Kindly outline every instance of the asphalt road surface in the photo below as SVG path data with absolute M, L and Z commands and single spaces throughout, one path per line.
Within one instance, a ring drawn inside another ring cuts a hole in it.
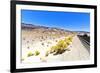
M 83 37 L 85 36 L 79 36 L 78 34 L 78 37 L 81 41 L 84 46 L 85 46 L 89 53 L 90 53 L 90 42 L 85 38 Z M 88 38 L 88 37 L 87 36 L 87 38 Z

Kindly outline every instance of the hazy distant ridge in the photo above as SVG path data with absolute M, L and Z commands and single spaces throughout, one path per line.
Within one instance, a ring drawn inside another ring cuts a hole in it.
M 52 30 L 56 30 L 57 32 L 57 30 L 61 31 L 70 32 L 75 32 L 79 34 L 83 33 L 90 34 L 90 32 L 84 31 L 75 31 L 67 30 L 59 28 L 53 27 L 41 26 L 33 24 L 30 24 L 22 23 L 22 29 L 43 29 Z

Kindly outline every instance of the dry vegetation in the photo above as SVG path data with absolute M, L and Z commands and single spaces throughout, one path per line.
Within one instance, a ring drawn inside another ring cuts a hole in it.
M 22 61 L 23 61 L 29 57 L 36 56 L 38 56 L 42 54 L 45 54 L 45 57 L 48 57 L 49 53 L 50 54 L 56 55 L 64 53 L 65 51 L 69 51 L 71 50 L 67 47 L 72 43 L 73 36 L 69 36 L 69 35 L 73 35 L 74 34 L 70 32 L 60 31 L 62 30 L 58 30 L 54 29 L 56 30 L 42 29 L 30 29 L 32 30 L 26 29 L 22 29 L 22 40 L 23 38 L 22 43 Z M 44 61 L 44 59 L 41 58 L 39 59 Z M 46 51 L 44 53 L 40 52 L 42 51 Z M 26 54 L 26 58 L 25 56 Z M 23 58 L 24 56 L 24 60 Z
M 67 47 L 72 43 L 72 37 L 70 37 L 72 36 L 68 37 L 58 41 L 56 45 L 51 47 L 49 50 L 50 51 L 47 51 L 46 55 L 47 57 L 49 53 L 53 53 L 54 55 L 61 54 L 65 51 L 67 50 L 67 51 L 71 50 Z

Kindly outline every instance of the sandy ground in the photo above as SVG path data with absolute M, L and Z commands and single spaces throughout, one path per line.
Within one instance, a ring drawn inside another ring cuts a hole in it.
M 68 61 L 83 60 L 88 60 L 89 58 L 89 54 L 87 50 L 83 45 L 82 43 L 77 36 L 74 36 L 73 39 L 72 44 L 69 46 L 70 50 L 71 51 L 65 51 L 64 53 L 57 55 L 50 54 L 49 56 L 45 57 L 45 54 L 47 50 L 47 48 L 56 44 L 55 40 L 59 40 L 64 38 L 64 37 L 51 40 L 51 39 L 46 40 L 42 42 L 42 43 L 46 43 L 44 44 L 46 45 L 42 45 L 41 46 L 41 42 L 37 41 L 36 42 L 35 40 L 33 44 L 29 44 L 30 48 L 31 49 L 27 49 L 27 47 L 28 46 L 24 45 L 26 43 L 23 44 L 22 49 L 22 58 L 25 59 L 21 62 L 25 63 L 29 63 L 40 62 L 51 62 L 64 61 Z M 39 50 L 40 51 L 40 55 L 36 56 L 33 56 L 27 57 L 27 53 L 31 51 L 36 51 L 34 50 Z M 48 45 L 47 43 L 50 42 L 52 43 Z

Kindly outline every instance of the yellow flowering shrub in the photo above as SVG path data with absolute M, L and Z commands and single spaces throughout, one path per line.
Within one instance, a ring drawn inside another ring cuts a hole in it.
M 34 54 L 36 56 L 38 56 L 40 53 L 37 49 Z
M 72 41 L 72 37 L 67 37 L 69 38 L 65 38 L 64 40 L 57 41 L 59 42 L 54 46 L 53 45 L 50 49 L 50 53 L 52 53 L 62 51 L 66 50 L 69 45 L 70 45 Z
M 29 52 L 28 55 L 28 57 L 35 55 L 31 52 Z

